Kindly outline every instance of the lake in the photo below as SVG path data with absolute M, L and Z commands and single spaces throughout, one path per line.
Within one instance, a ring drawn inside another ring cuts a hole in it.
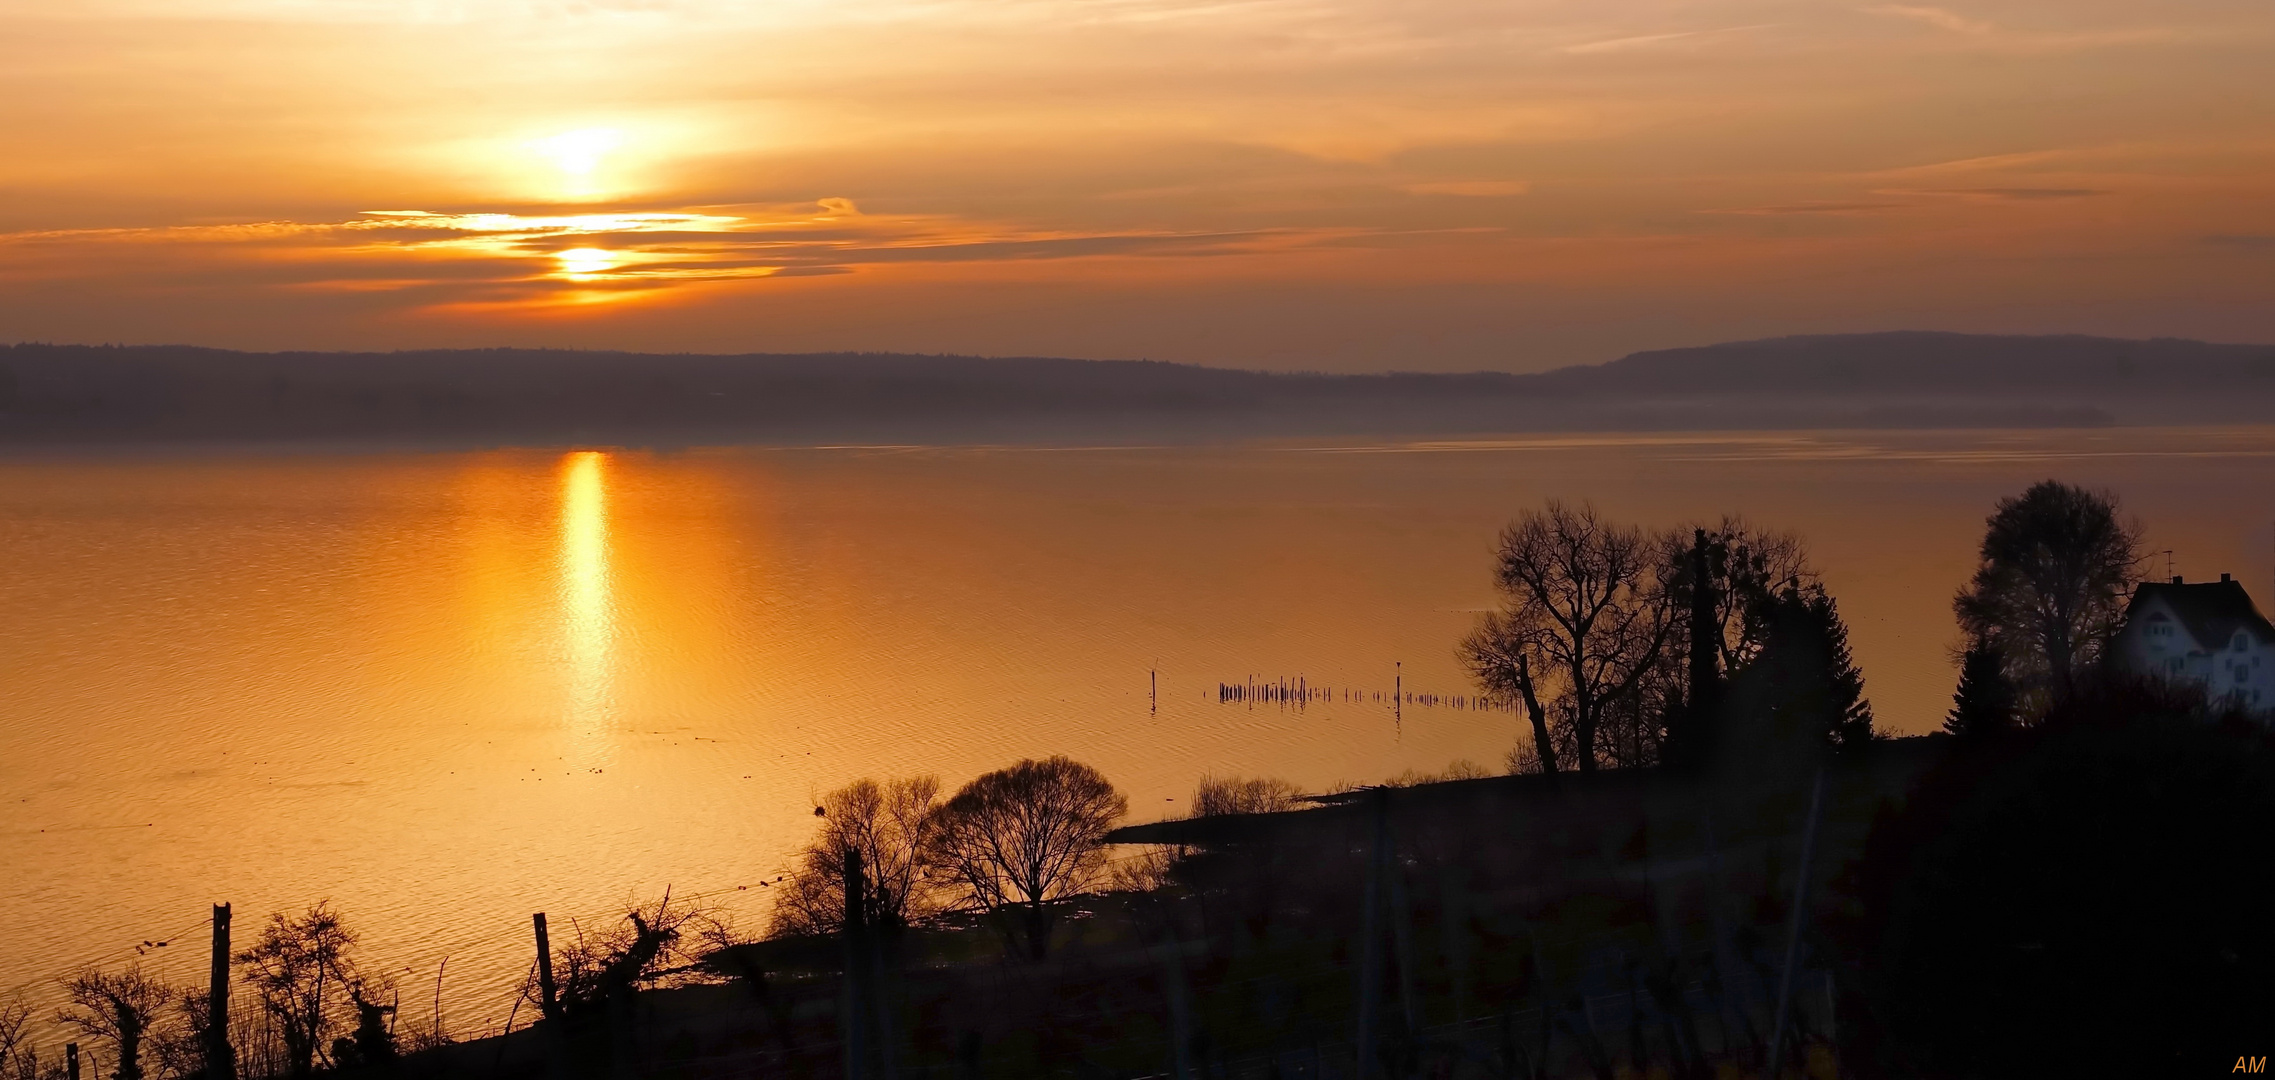
M 365 964 L 401 978 L 408 1019 L 423 1023 L 440 967 L 443 1022 L 461 1036 L 503 1020 L 529 962 L 528 914 L 547 910 L 557 935 L 671 887 L 762 928 L 768 887 L 811 831 L 816 797 L 855 778 L 937 773 L 948 788 L 1021 757 L 1064 753 L 1098 766 L 1131 797 L 1133 820 L 1179 814 L 1203 773 L 1273 774 L 1314 790 L 1467 760 L 1498 769 L 1518 730 L 1508 712 L 1378 703 L 1390 690 L 1467 695 L 1453 648 L 1493 596 L 1488 572 L 1495 530 L 1547 497 L 1591 500 L 1611 517 L 1660 527 L 1729 513 L 1801 534 L 1847 618 L 1881 726 L 1905 734 L 1937 727 L 1954 682 L 1951 609 L 1994 501 L 2046 476 L 2116 491 L 2160 552 L 2146 572 L 2236 576 L 2267 602 L 2275 428 L 1589 436 L 1409 444 L 1303 443 L 1115 448 L 945 447 L 357 454 L 115 453 L 0 458 L 0 868 L 0 988 L 52 1003 L 54 977 L 83 962 L 143 964 L 186 983 L 202 978 L 207 905 L 233 901 L 242 943 L 268 914 L 328 899 L 362 931 Z M 1329 702 L 1299 709 L 1219 704 L 1218 685 L 1253 678 L 1329 687 Z

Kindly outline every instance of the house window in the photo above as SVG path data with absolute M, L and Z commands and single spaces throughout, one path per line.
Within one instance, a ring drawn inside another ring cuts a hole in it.
M 2234 650 L 2240 652 L 2247 651 L 2249 647 L 2249 638 L 2246 633 L 2240 632 L 2234 638 L 2233 646 Z
M 2173 657 L 2168 662 L 2171 671 L 2175 673 L 2182 672 L 2184 665 L 2184 658 L 2180 657 Z

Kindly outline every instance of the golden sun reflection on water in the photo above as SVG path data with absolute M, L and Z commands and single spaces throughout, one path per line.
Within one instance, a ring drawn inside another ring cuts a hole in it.
M 567 454 L 560 464 L 561 502 L 558 548 L 560 619 L 567 670 L 567 717 L 576 746 L 587 759 L 603 755 L 610 744 L 608 729 L 612 716 L 614 612 L 611 575 L 605 453 L 589 451 Z

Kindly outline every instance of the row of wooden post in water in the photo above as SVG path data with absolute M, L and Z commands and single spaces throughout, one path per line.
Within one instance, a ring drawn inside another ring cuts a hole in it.
M 1301 709 L 1313 705 L 1338 704 L 1363 704 L 1389 706 L 1413 706 L 1496 711 L 1510 711 L 1510 706 L 1482 695 L 1446 694 L 1424 691 L 1404 691 L 1402 685 L 1392 691 L 1341 689 L 1310 684 L 1304 676 L 1264 680 L 1252 676 L 1242 682 L 1217 684 L 1218 704 L 1262 704 Z

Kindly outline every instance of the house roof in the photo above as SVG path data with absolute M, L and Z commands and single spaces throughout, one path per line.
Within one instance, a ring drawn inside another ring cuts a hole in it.
M 2151 600 L 2162 600 L 2199 646 L 2211 650 L 2223 649 L 2239 629 L 2251 630 L 2260 641 L 2275 641 L 2275 627 L 2257 609 L 2240 583 L 2228 579 L 2217 582 L 2194 584 L 2170 583 L 2143 583 L 2136 587 L 2127 615 L 2129 627 L 2135 613 Z

